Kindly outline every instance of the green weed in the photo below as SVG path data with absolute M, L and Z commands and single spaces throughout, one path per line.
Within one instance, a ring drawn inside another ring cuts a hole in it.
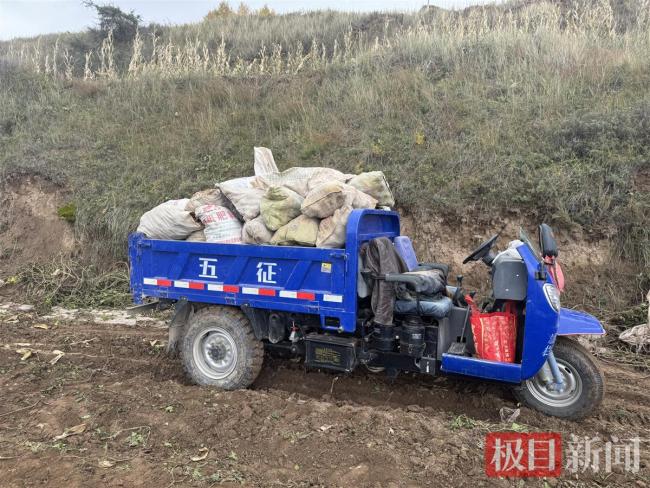
M 145 440 L 144 436 L 141 433 L 137 432 L 131 432 L 131 433 L 127 439 L 127 444 L 131 447 L 138 447 L 144 444 Z
M 75 219 L 76 207 L 74 203 L 69 203 L 57 209 L 57 215 L 65 220 L 70 223 L 74 223 Z

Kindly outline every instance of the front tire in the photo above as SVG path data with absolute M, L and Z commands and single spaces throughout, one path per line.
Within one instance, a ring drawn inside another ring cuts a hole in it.
M 255 338 L 251 323 L 240 310 L 232 307 L 208 307 L 199 310 L 191 317 L 181 347 L 182 362 L 187 373 L 192 380 L 199 385 L 214 386 L 227 391 L 249 387 L 257 377 L 262 366 L 264 352 L 262 343 Z
M 565 385 L 563 391 L 558 391 L 543 382 L 540 372 L 513 389 L 514 395 L 520 402 L 545 414 L 557 417 L 575 420 L 585 417 L 598 407 L 602 401 L 604 394 L 604 381 L 602 373 L 587 350 L 574 341 L 560 336 L 556 341 L 553 351 Z

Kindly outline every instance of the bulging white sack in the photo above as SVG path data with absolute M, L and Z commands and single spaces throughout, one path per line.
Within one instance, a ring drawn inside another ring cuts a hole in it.
M 234 179 L 218 184 L 218 187 L 244 221 L 252 220 L 259 215 L 261 199 L 266 190 L 252 186 L 257 177 L 245 177 Z
M 194 232 L 188 236 L 185 240 L 187 241 L 194 242 L 205 242 L 206 240 L 205 234 L 203 229 L 200 230 L 195 232 Z
M 242 241 L 247 244 L 266 244 L 270 242 L 273 236 L 273 232 L 268 229 L 265 224 L 261 216 L 258 217 L 243 224 L 242 235 Z
M 352 207 L 348 205 L 336 210 L 332 216 L 324 219 L 320 223 L 316 243 L 316 247 L 323 248 L 341 248 L 345 247 L 346 239 L 346 234 L 347 224 Z
M 236 216 L 228 209 L 222 206 L 210 205 L 205 205 L 196 209 L 196 215 L 205 226 L 204 230 L 206 241 L 214 243 L 242 243 L 242 225 Z
M 347 175 L 335 169 L 320 167 L 294 167 L 279 173 L 275 173 L 257 177 L 253 184 L 257 187 L 267 189 L 273 186 L 284 186 L 305 197 L 310 190 L 322 183 L 326 182 L 337 181 L 344 182 L 354 175 Z
M 323 183 L 315 187 L 308 193 L 303 202 L 301 208 L 303 214 L 309 217 L 320 218 L 326 218 L 332 216 L 335 211 L 343 206 L 346 201 L 348 195 L 345 191 L 345 185 L 337 181 L 332 181 Z
M 347 197 L 345 205 L 349 205 L 354 209 L 374 209 L 377 205 L 377 200 L 371 196 L 347 184 L 343 186 Z
M 143 233 L 153 239 L 176 240 L 182 240 L 186 238 L 195 231 L 201 230 L 202 226 L 194 219 L 189 211 L 184 209 L 189 201 L 188 199 L 182 199 L 180 200 L 171 200 L 163 203 L 146 212 L 142 215 L 137 231 Z
M 354 177 L 347 182 L 350 185 L 371 196 L 377 200 L 379 206 L 383 206 L 394 207 L 395 203 L 394 198 L 384 174 L 380 171 L 362 173 Z
M 254 172 L 256 176 L 261 176 L 279 172 L 276 164 L 272 153 L 270 149 L 263 147 L 254 147 Z
M 199 207 L 205 205 L 211 205 L 226 206 L 228 202 L 221 192 L 217 187 L 205 190 L 199 191 L 192 195 L 184 209 L 190 212 L 194 212 Z

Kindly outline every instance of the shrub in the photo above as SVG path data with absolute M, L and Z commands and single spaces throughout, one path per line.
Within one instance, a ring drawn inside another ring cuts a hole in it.
M 217 8 L 208 12 L 203 19 L 208 21 L 226 17 L 233 15 L 233 11 L 227 1 L 221 1 Z
M 130 41 L 134 37 L 141 19 L 141 17 L 133 12 L 125 12 L 118 7 L 111 5 L 100 5 L 90 0 L 84 0 L 84 5 L 95 10 L 98 17 L 99 25 L 98 32 L 101 38 L 105 38 L 111 32 L 116 42 L 123 42 Z

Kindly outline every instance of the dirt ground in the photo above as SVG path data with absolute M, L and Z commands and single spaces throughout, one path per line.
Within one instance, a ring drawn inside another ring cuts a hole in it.
M 500 430 L 552 431 L 607 440 L 650 437 L 650 374 L 603 362 L 608 387 L 604 404 L 595 415 L 580 422 L 562 421 L 523 408 L 515 424 L 501 422 L 499 411 L 502 407 L 517 408 L 507 388 L 478 382 L 402 375 L 395 381 L 361 370 L 349 376 L 306 370 L 302 364 L 267 356 L 262 373 L 251 390 L 224 392 L 189 384 L 178 361 L 164 354 L 166 331 L 157 321 L 126 325 L 70 319 L 40 317 L 31 312 L 4 310 L 0 314 L 0 392 L 0 487 L 179 486 L 244 486 L 367 487 L 466 486 L 521 486 L 522 481 L 488 478 L 484 475 L 483 446 L 486 432 Z M 650 486 L 650 450 L 646 441 L 641 444 L 640 471 L 634 474 L 615 467 L 613 472 L 566 474 L 559 479 L 534 479 L 526 482 L 534 486 Z

